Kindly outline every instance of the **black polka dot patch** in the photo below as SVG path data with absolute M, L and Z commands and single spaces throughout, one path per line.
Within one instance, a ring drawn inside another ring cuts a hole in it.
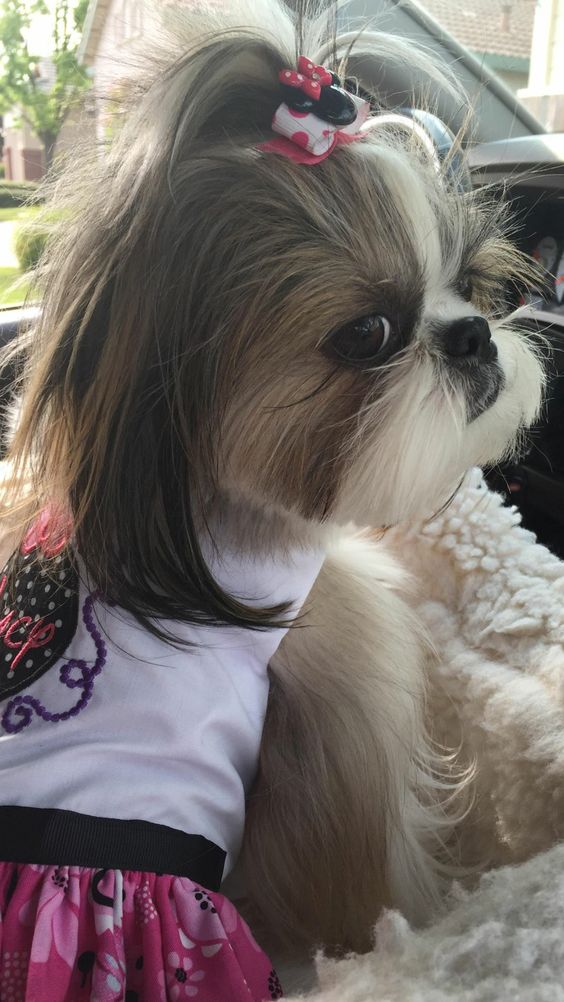
M 65 652 L 76 632 L 78 617 L 78 572 L 72 552 L 65 550 L 57 556 L 46 559 L 39 550 L 33 549 L 29 552 L 15 552 L 0 574 L 0 702 L 24 689 L 46 672 Z

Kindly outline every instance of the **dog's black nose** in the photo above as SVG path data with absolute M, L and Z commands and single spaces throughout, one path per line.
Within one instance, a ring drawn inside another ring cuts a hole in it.
M 459 358 L 475 358 L 486 361 L 492 361 L 496 356 L 495 344 L 491 340 L 491 332 L 487 320 L 479 316 L 471 316 L 457 320 L 448 327 L 444 343 L 444 347 L 448 355 Z

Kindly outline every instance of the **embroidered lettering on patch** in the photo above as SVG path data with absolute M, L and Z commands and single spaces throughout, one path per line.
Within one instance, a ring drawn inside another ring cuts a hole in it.
M 78 619 L 78 572 L 72 554 L 66 551 L 46 560 L 38 549 L 26 546 L 14 554 L 0 575 L 0 702 L 26 688 L 45 673 L 56 661 L 63 657 L 76 631 Z

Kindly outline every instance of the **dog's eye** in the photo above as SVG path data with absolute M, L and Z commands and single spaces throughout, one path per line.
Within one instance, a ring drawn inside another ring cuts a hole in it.
M 457 286 L 457 292 L 465 301 L 470 302 L 472 298 L 474 290 L 472 278 L 467 275 L 462 277 Z
M 370 314 L 347 324 L 331 335 L 329 342 L 332 352 L 341 359 L 351 364 L 361 364 L 377 360 L 388 345 L 393 333 L 392 324 L 386 316 L 375 314 Z

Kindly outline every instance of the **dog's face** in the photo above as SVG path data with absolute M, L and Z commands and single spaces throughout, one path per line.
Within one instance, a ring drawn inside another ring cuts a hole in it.
M 407 146 L 376 137 L 339 153 L 314 168 L 289 164 L 278 157 L 264 157 L 250 167 L 248 184 L 238 192 L 240 265 L 241 309 L 230 329 L 224 417 L 220 438 L 224 484 L 314 520 L 329 519 L 381 526 L 430 512 L 447 499 L 469 466 L 496 461 L 514 447 L 519 431 L 532 422 L 540 404 L 543 371 L 529 342 L 500 316 L 507 280 L 515 277 L 519 261 L 503 238 L 493 208 L 448 188 L 433 166 Z
M 71 509 L 78 549 L 93 580 L 103 583 L 106 595 L 151 625 L 151 618 L 255 624 L 258 619 L 216 588 L 200 551 L 202 525 L 209 525 L 225 493 L 316 522 L 351 522 L 379 527 L 431 513 L 447 500 L 470 465 L 495 461 L 511 448 L 538 410 L 543 372 L 529 343 L 503 316 L 504 286 L 521 271 L 519 259 L 504 239 L 496 207 L 459 195 L 440 176 L 432 156 L 376 122 L 363 139 L 337 148 L 324 161 L 308 167 L 264 150 L 281 97 L 279 74 L 295 62 L 296 32 L 288 13 L 271 0 L 233 0 L 233 26 L 200 25 L 191 6 L 181 5 L 182 26 L 132 88 L 130 112 L 106 155 L 89 157 L 56 182 L 54 213 L 61 221 L 42 270 L 43 308 L 28 351 L 25 394 L 11 456 L 18 469 L 33 467 L 37 510 L 54 497 Z M 304 48 L 318 65 L 333 57 L 344 78 L 378 79 L 383 65 L 413 63 L 432 80 L 443 77 L 422 53 L 392 36 L 362 32 L 352 48 L 349 35 L 323 44 L 315 23 L 304 34 Z M 267 546 L 278 539 L 267 519 Z

